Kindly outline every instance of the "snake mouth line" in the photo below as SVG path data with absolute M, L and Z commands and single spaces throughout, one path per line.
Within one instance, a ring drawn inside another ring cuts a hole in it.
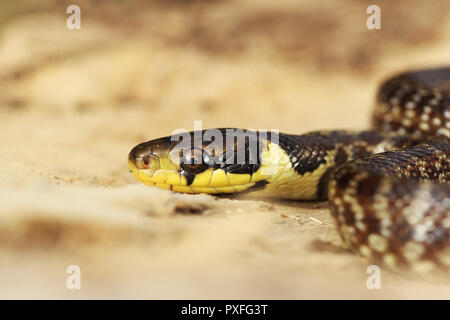
M 261 184 L 260 181 L 252 181 L 252 176 L 245 177 L 239 176 L 241 181 L 237 184 L 232 182 L 238 182 L 232 174 L 227 174 L 221 170 L 219 171 L 211 169 L 197 176 L 191 184 L 188 184 L 186 179 L 181 172 L 161 169 L 160 170 L 138 169 L 132 164 L 130 164 L 132 175 L 138 180 L 147 185 L 178 192 L 195 194 L 200 193 L 216 194 L 229 193 L 235 193 L 242 192 Z

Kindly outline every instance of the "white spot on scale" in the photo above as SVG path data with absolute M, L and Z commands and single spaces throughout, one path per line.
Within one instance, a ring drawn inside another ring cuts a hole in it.
M 442 124 L 440 123 L 442 123 L 440 118 L 435 117 L 432 121 L 435 126 L 438 126 Z
M 387 240 L 381 236 L 377 234 L 370 234 L 368 238 L 368 242 L 371 247 L 376 251 L 380 252 L 381 253 L 385 251 L 387 247 Z
M 447 119 L 450 119 L 450 111 L 445 111 L 444 113 L 444 117 Z
M 408 101 L 406 104 L 406 108 L 410 110 L 414 109 L 415 107 L 415 103 L 411 101 Z

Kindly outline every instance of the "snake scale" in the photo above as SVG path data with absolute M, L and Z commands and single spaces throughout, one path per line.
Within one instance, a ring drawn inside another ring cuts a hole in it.
M 132 173 L 138 180 L 150 185 L 178 192 L 220 194 L 249 193 L 260 196 L 299 200 L 312 200 L 327 199 L 339 233 L 346 246 L 368 258 L 394 268 L 409 269 L 422 272 L 450 269 L 450 67 L 403 72 L 388 79 L 380 86 L 376 99 L 372 130 L 358 132 L 340 130 L 318 131 L 300 135 L 226 128 L 180 133 L 139 144 L 130 151 L 128 162 Z

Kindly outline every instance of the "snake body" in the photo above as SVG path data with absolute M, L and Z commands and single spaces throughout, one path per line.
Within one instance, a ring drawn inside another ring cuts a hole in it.
M 375 261 L 380 261 L 391 267 L 427 271 L 431 269 L 450 269 L 450 67 L 401 73 L 385 81 L 378 92 L 372 130 L 359 132 L 338 130 L 320 131 L 299 135 L 226 128 L 190 132 L 141 143 L 131 150 L 128 160 L 131 171 L 137 179 L 147 184 L 179 192 L 220 194 L 227 193 L 251 193 L 257 195 L 300 200 L 328 199 L 340 235 L 347 247 Z

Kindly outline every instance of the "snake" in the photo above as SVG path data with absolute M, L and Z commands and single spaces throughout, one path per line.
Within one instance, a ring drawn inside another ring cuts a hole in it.
M 395 269 L 429 272 L 433 270 L 450 270 L 450 66 L 424 69 L 408 70 L 390 76 L 381 83 L 376 94 L 371 124 L 369 130 L 321 130 L 298 135 L 281 133 L 277 131 L 225 128 L 177 132 L 169 136 L 140 143 L 132 149 L 128 156 L 128 165 L 134 177 L 145 184 L 181 193 L 232 194 L 250 194 L 256 196 L 293 200 L 328 200 L 330 211 L 343 244 L 349 249 L 373 261 Z

